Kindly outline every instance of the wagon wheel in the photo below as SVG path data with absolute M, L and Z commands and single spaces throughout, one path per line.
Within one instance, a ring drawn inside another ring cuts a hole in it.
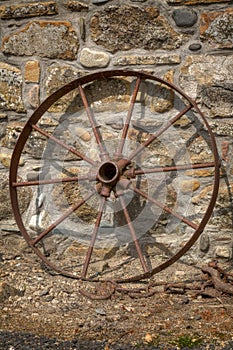
M 219 183 L 219 162 L 215 140 L 207 121 L 195 102 L 173 84 L 162 79 L 148 74 L 124 70 L 115 70 L 95 73 L 76 79 L 50 95 L 39 107 L 28 120 L 19 137 L 13 152 L 10 170 L 10 191 L 13 210 L 18 227 L 28 244 L 43 261 L 47 265 L 58 273 L 83 280 L 112 279 L 119 282 L 136 281 L 150 277 L 172 264 L 184 255 L 198 239 L 209 219 L 215 204 Z M 31 197 L 31 203 L 27 211 L 22 210 L 19 198 L 21 189 L 27 189 Z M 37 172 L 36 179 L 29 178 L 33 165 L 27 162 L 23 167 L 18 165 L 25 154 L 35 158 L 33 168 Z M 202 191 L 206 184 L 206 178 L 210 184 L 208 195 L 203 196 Z M 57 113 L 61 105 L 66 106 L 66 111 Z M 203 183 L 194 176 L 203 174 Z M 197 205 L 199 197 L 202 205 Z

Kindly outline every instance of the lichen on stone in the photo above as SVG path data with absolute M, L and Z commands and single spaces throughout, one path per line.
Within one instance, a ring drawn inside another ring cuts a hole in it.
M 43 21 L 34 21 L 29 23 L 19 31 L 14 32 L 10 35 L 3 38 L 3 51 L 5 54 L 9 54 L 17 56 L 30 56 L 37 55 L 41 57 L 55 58 L 75 60 L 79 47 L 79 42 L 77 34 L 69 22 Z
M 96 11 L 91 20 L 90 28 L 92 40 L 98 45 L 102 46 L 109 51 L 114 53 L 114 52 L 122 50 L 127 50 L 139 48 L 150 50 L 161 49 L 173 50 L 181 46 L 186 40 L 186 36 L 175 31 L 164 17 L 159 15 L 158 9 L 154 7 L 141 8 L 137 6 L 129 6 L 123 5 L 119 7 L 115 6 L 110 6 L 105 8 L 101 11 Z

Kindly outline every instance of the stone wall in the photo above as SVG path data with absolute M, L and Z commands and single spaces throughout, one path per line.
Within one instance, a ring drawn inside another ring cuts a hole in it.
M 11 0 L 0 0 L 1 33 L 0 74 L 0 179 L 0 220 L 2 232 L 16 230 L 9 201 L 8 184 L 8 174 L 12 150 L 25 122 L 44 99 L 58 88 L 78 77 L 97 70 L 114 69 L 126 69 L 141 70 L 168 79 L 185 91 L 190 97 L 196 100 L 207 118 L 216 138 L 219 152 L 222 162 L 219 197 L 212 217 L 198 243 L 190 254 L 193 259 L 221 259 L 232 262 L 233 240 L 233 206 L 232 197 L 233 183 L 232 142 L 233 128 L 233 1 L 229 0 L 172 0 L 158 1 L 146 0 L 110 1 L 92 0 L 80 1 L 72 0 L 40 1 L 25 1 L 21 3 Z M 203 198 L 207 197 L 212 183 L 210 173 L 201 171 L 195 173 L 195 178 L 192 183 L 196 205 L 202 205 Z M 34 144 L 34 151 L 27 153 L 21 164 L 29 174 L 35 172 L 40 156 L 36 150 L 39 146 Z M 49 123 L 53 123 L 53 119 L 65 112 L 75 96 L 68 96 L 49 110 Z M 32 194 L 30 189 L 24 188 L 19 195 L 23 213 L 29 207 Z M 162 105 L 164 98 L 157 102 L 157 112 L 163 112 L 169 108 Z M 182 236 L 179 232 L 168 244 L 172 246 L 173 242 L 177 240 L 182 244 Z M 203 151 L 199 150 L 196 154 L 196 162 L 202 161 Z M 202 187 L 194 185 L 204 177 L 207 179 Z M 106 128 L 111 138 L 112 127 L 110 122 Z M 87 132 L 85 141 L 89 141 L 90 136 Z M 121 129 L 116 124 L 114 130 Z

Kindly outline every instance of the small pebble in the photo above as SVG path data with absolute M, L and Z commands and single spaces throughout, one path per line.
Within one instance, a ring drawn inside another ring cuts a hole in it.
M 189 50 L 193 51 L 197 51 L 201 49 L 202 45 L 201 47 L 201 44 L 197 43 L 194 43 L 189 46 Z
M 106 314 L 105 310 L 101 309 L 102 308 L 98 308 L 94 311 L 96 311 L 96 313 L 102 316 L 106 316 Z

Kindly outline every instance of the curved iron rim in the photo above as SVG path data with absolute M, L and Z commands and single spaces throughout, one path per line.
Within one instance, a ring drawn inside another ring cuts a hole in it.
M 206 211 L 201 221 L 197 230 L 193 233 L 191 237 L 179 251 L 166 261 L 147 272 L 132 277 L 126 278 L 116 279 L 115 282 L 119 283 L 134 282 L 150 278 L 157 273 L 163 270 L 174 263 L 190 249 L 197 240 L 204 229 L 213 211 L 216 201 L 219 187 L 220 163 L 216 142 L 212 131 L 205 117 L 195 102 L 178 87 L 172 83 L 168 82 L 161 78 L 142 72 L 130 70 L 107 70 L 105 71 L 99 71 L 76 79 L 65 85 L 57 90 L 45 99 L 35 111 L 26 123 L 17 141 L 12 154 L 9 176 L 9 185 L 11 202 L 15 220 L 21 233 L 28 244 L 44 263 L 53 270 L 64 276 L 85 281 L 98 282 L 100 279 L 95 279 L 83 278 L 60 268 L 55 265 L 42 254 L 40 250 L 31 243 L 32 240 L 28 234 L 21 217 L 18 201 L 17 190 L 13 185 L 13 183 L 17 182 L 17 171 L 22 150 L 32 130 L 32 125 L 36 124 L 43 115 L 50 107 L 56 101 L 79 86 L 97 80 L 111 77 L 124 76 L 139 77 L 145 80 L 153 80 L 165 85 L 174 90 L 186 99 L 202 119 L 209 133 L 211 146 L 214 157 L 214 179 L 213 188 L 210 201 Z

